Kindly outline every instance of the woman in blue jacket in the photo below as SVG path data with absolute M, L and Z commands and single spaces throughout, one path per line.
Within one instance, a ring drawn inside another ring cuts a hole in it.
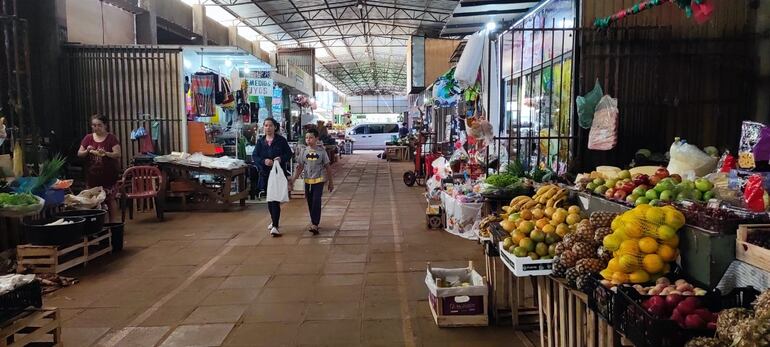
M 288 166 L 293 154 L 286 139 L 277 133 L 280 126 L 278 122 L 272 118 L 266 118 L 263 125 L 265 135 L 259 138 L 252 155 L 253 161 L 258 167 L 260 172 L 260 181 L 267 181 L 274 164 L 278 164 L 283 170 L 285 176 L 289 176 Z M 274 201 L 268 201 L 268 207 L 272 222 L 267 228 L 271 235 L 275 237 L 281 236 L 279 229 L 280 215 L 280 202 Z

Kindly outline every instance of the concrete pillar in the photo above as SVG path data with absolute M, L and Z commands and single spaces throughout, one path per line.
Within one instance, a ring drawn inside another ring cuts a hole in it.
M 233 25 L 228 27 L 228 38 L 227 45 L 229 46 L 233 46 L 237 47 L 238 45 L 238 30 L 237 26 Z
M 208 45 L 208 39 L 205 25 L 206 21 L 206 10 L 204 5 L 198 4 L 192 5 L 193 17 L 193 32 L 201 36 L 202 45 Z
M 136 42 L 139 44 L 158 44 L 157 35 L 157 6 L 156 2 L 160 0 L 145 0 L 140 2 L 140 5 L 146 12 L 135 16 L 135 20 Z

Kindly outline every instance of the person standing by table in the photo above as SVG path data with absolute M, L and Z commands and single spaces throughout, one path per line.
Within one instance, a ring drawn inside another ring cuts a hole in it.
M 321 200 L 325 183 L 331 193 L 334 188 L 330 167 L 330 160 L 323 146 L 319 146 L 319 134 L 317 129 L 313 128 L 306 131 L 305 138 L 307 146 L 297 155 L 297 168 L 295 174 L 290 181 L 290 185 L 302 175 L 304 179 L 305 187 L 305 195 L 307 202 L 312 225 L 309 230 L 314 235 L 318 235 L 321 213 Z
M 269 176 L 273 167 L 277 162 L 282 169 L 285 176 L 289 177 L 288 166 L 293 154 L 287 140 L 278 133 L 280 126 L 278 122 L 273 118 L 266 118 L 263 124 L 264 135 L 258 139 L 256 146 L 252 154 L 253 162 L 258 166 L 260 174 L 260 182 L 265 182 L 259 187 L 266 187 L 269 182 Z M 277 237 L 281 236 L 279 229 L 280 217 L 281 210 L 279 201 L 268 201 L 268 209 L 271 216 L 271 222 L 267 228 L 272 237 Z
M 106 191 L 107 195 L 106 201 L 108 208 L 110 221 L 114 221 L 113 215 L 116 211 L 115 196 L 115 186 L 119 178 L 120 173 L 118 160 L 121 156 L 121 147 L 117 137 L 108 132 L 108 117 L 96 114 L 91 117 L 91 127 L 93 132 L 85 136 L 82 140 L 78 152 L 78 156 L 86 158 L 87 162 L 86 175 L 86 184 L 88 188 L 100 186 Z

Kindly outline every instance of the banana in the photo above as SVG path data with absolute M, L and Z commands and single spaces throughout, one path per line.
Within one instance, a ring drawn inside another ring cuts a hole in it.
M 562 203 L 566 201 L 566 196 L 561 198 L 557 200 L 556 199 L 553 206 L 556 207 L 562 206 L 561 205 Z
M 533 200 L 528 202 L 522 207 L 525 209 L 530 209 L 537 205 L 538 203 L 537 201 Z
M 524 195 L 520 196 L 519 196 L 512 199 L 509 205 L 510 206 L 514 206 L 519 202 L 523 200 L 529 199 L 528 198 L 528 197 Z

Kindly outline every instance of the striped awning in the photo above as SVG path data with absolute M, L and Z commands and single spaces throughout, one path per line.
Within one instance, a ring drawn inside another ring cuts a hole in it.
M 526 0 L 461 0 L 444 26 L 441 33 L 441 37 L 463 37 L 474 33 L 484 29 L 485 25 L 490 22 L 495 22 L 498 27 L 503 25 L 504 23 L 511 24 L 528 13 L 530 9 L 536 7 L 540 1 Z

